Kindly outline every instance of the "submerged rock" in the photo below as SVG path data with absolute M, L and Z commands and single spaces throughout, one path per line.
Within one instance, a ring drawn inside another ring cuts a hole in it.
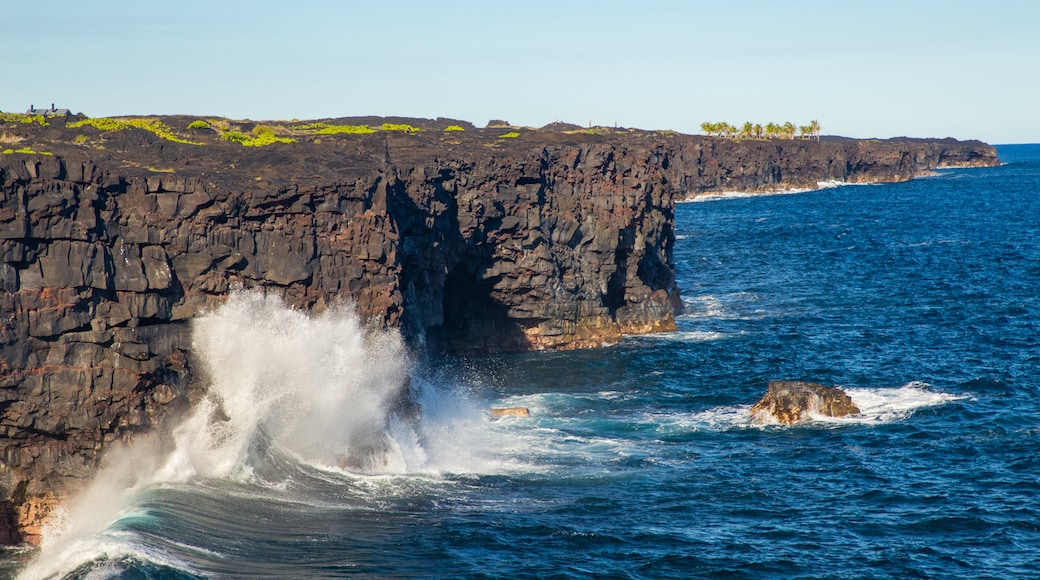
M 852 414 L 858 414 L 860 410 L 842 389 L 815 383 L 799 381 L 778 380 L 769 382 L 767 393 L 749 410 L 755 423 L 761 424 L 768 423 L 770 416 L 783 425 L 789 425 L 799 422 L 808 413 L 831 417 L 842 417 Z

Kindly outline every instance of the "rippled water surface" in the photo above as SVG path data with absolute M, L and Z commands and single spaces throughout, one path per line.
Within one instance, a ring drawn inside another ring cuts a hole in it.
M 269 345 L 260 339 L 278 307 L 255 299 L 221 324 L 244 325 L 255 360 L 231 349 L 214 356 L 213 365 L 227 365 L 229 384 L 213 388 L 248 410 L 217 432 L 178 438 L 178 458 L 134 479 L 112 477 L 102 506 L 70 511 L 65 526 L 24 573 L 26 577 L 123 578 L 544 577 L 888 578 L 939 577 L 980 578 L 1040 577 L 1040 146 L 1001 147 L 1001 168 L 951 170 L 903 184 L 831 188 L 807 193 L 680 204 L 675 259 L 686 308 L 677 333 L 633 338 L 599 350 L 437 361 L 413 382 L 425 406 L 422 426 L 391 425 L 379 474 L 363 475 L 339 468 L 323 447 L 354 444 L 367 395 L 347 400 L 318 395 L 329 385 L 369 392 L 394 372 L 395 346 L 357 344 L 341 352 L 350 325 L 295 321 L 303 335 L 276 329 Z M 746 411 L 778 377 L 843 385 L 863 413 L 789 427 L 751 425 Z M 486 406 L 527 406 L 532 417 L 493 420 L 484 413 Z M 320 355 L 266 356 L 289 349 L 282 340 L 299 341 Z M 292 400 L 260 384 L 273 372 L 292 393 Z M 23 567 L 30 554 L 8 553 L 10 566 Z M 378 377 L 351 374 L 378 362 Z M 293 412 L 300 400 L 320 414 Z M 252 379 L 249 367 L 275 364 Z

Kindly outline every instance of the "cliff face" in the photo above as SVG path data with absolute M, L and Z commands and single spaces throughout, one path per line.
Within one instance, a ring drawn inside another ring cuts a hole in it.
M 424 338 L 439 351 L 476 352 L 593 346 L 627 334 L 671 329 L 680 303 L 671 262 L 674 200 L 716 190 L 762 190 L 803 186 L 824 180 L 865 181 L 907 179 L 943 163 L 996 160 L 992 148 L 976 143 L 940 142 L 736 142 L 649 133 L 614 136 L 529 132 L 516 139 L 500 139 L 500 131 L 443 132 L 434 123 L 418 134 L 387 133 L 301 138 L 295 143 L 249 149 L 196 130 L 194 137 L 206 145 L 175 144 L 138 128 L 104 133 L 89 127 L 68 130 L 57 123 L 47 128 L 5 125 L 5 131 L 50 154 L 0 154 L 0 501 L 0 542 L 34 541 L 55 499 L 89 478 L 106 447 L 152 429 L 190 404 L 193 392 L 189 320 L 201 311 L 221 303 L 233 287 L 263 287 L 297 308 L 316 311 L 349 298 L 366 318 Z M 170 118 L 170 126 L 186 126 L 190 119 Z

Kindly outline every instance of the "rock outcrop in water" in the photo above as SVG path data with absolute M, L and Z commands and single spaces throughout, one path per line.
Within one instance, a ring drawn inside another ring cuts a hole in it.
M 830 417 L 842 417 L 852 414 L 858 414 L 860 410 L 846 393 L 839 388 L 810 382 L 779 380 L 769 382 L 767 392 L 749 411 L 756 423 L 764 424 L 775 421 L 783 425 L 791 425 L 808 418 L 809 414 Z
M 90 126 L 70 128 L 59 118 L 47 125 L 3 123 L 4 142 L 19 144 L 0 155 L 0 515 L 0 542 L 32 540 L 55 497 L 77 487 L 92 474 L 107 447 L 155 429 L 194 399 L 189 320 L 224 301 L 231 288 L 261 287 L 299 308 L 315 312 L 347 299 L 372 322 L 397 328 L 438 350 L 471 353 L 594 346 L 624 335 L 672 329 L 680 303 L 672 263 L 674 202 L 711 191 L 801 188 L 826 180 L 855 182 L 904 180 L 944 164 L 993 164 L 995 151 L 982 143 L 946 141 L 739 142 L 652 132 L 516 131 L 485 129 L 443 130 L 459 122 L 407 120 L 423 131 L 382 130 L 369 135 L 276 128 L 296 141 L 247 148 L 212 129 L 186 129 L 192 118 L 167 117 L 164 122 L 192 144 L 172 141 L 140 128 L 102 131 Z M 382 123 L 382 119 L 354 119 L 347 123 Z

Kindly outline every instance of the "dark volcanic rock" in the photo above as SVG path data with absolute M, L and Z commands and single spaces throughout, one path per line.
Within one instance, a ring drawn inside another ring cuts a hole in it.
M 861 412 L 844 391 L 838 388 L 808 382 L 779 380 L 781 381 L 770 381 L 766 394 L 749 411 L 758 423 L 770 422 L 764 416 L 770 416 L 783 425 L 791 425 L 805 418 L 803 415 L 810 413 L 831 417 L 843 417 L 850 414 L 857 414 Z
M 297 308 L 316 311 L 349 299 L 371 323 L 398 328 L 438 349 L 464 353 L 592 346 L 627 334 L 672 329 L 680 302 L 672 265 L 674 201 L 726 189 L 759 190 L 802 186 L 824 180 L 861 181 L 906 179 L 942 164 L 996 160 L 992 148 L 975 142 L 740 142 L 631 131 L 613 135 L 519 130 L 519 138 L 501 139 L 502 130 L 443 130 L 456 121 L 364 118 L 364 123 L 407 122 L 424 130 L 417 133 L 385 131 L 367 135 L 296 135 L 297 141 L 253 148 L 221 140 L 216 131 L 186 131 L 192 117 L 169 117 L 162 120 L 204 146 L 172 142 L 140 129 L 103 132 L 94 129 L 5 123 L 4 134 L 47 154 L 0 154 L 0 514 L 0 542 L 30 539 L 55 498 L 82 485 L 108 447 L 157 428 L 195 397 L 188 321 L 202 310 L 221 304 L 232 287 L 263 287 Z

